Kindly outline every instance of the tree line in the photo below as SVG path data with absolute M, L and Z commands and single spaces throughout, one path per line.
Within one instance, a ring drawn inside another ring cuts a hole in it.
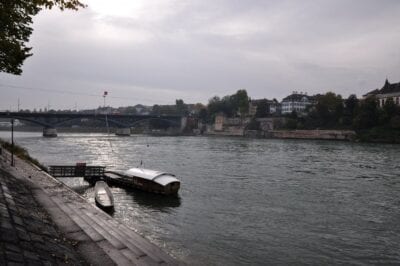
M 354 94 L 343 100 L 341 96 L 331 92 L 321 95 L 316 95 L 314 105 L 310 105 L 304 116 L 293 112 L 286 117 L 286 122 L 283 128 L 290 129 L 346 129 L 355 130 L 359 139 L 367 141 L 377 141 L 400 142 L 400 106 L 395 104 L 392 98 L 388 98 L 382 107 L 379 106 L 378 99 L 374 96 L 370 96 L 364 99 L 360 100 Z

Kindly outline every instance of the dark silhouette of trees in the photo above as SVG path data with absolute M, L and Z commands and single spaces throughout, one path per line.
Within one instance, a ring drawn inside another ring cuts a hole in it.
M 176 111 L 178 115 L 188 115 L 189 111 L 188 113 L 188 107 L 184 102 L 182 99 L 177 99 L 176 102 Z
M 396 105 L 391 98 L 387 98 L 383 107 L 379 106 L 378 101 L 374 95 L 360 101 L 355 95 L 351 95 L 343 101 L 340 95 L 329 92 L 323 95 L 317 95 L 315 105 L 310 108 L 307 115 L 301 116 L 294 113 L 287 115 L 284 128 L 289 129 L 354 129 L 359 140 L 364 141 L 395 142 L 400 143 L 400 106 Z
M 343 115 L 341 119 L 341 124 L 346 128 L 351 128 L 353 123 L 353 119 L 357 110 L 359 103 L 359 101 L 356 95 L 352 94 L 345 100 L 344 105 Z
M 355 117 L 354 116 L 353 125 L 354 129 L 359 130 L 368 129 L 377 126 L 379 121 L 379 110 L 378 103 L 376 98 L 372 96 L 367 98 L 363 101 L 361 103 L 359 107 L 359 109 Z
M 239 114 L 243 116 L 248 112 L 249 104 L 249 98 L 246 90 L 239 90 L 234 94 L 225 96 L 222 98 L 215 96 L 209 100 L 207 107 L 209 118 L 212 121 L 217 113 L 224 113 L 226 116 L 231 117 L 235 116 Z
M 256 117 L 258 118 L 265 117 L 268 115 L 268 100 L 266 99 L 261 99 L 257 104 L 257 108 L 255 116 Z
M 336 94 L 332 92 L 327 93 L 322 95 L 316 95 L 316 105 L 309 111 L 308 116 L 305 117 L 305 126 L 308 128 L 334 128 L 338 127 L 339 121 L 343 114 L 343 100 L 341 96 Z

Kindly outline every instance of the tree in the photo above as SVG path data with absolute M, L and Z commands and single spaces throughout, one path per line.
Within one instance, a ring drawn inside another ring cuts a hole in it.
M 201 108 L 203 109 L 200 109 L 198 116 L 199 120 L 204 123 L 207 122 L 208 113 L 206 108 Z
M 177 114 L 182 115 L 188 115 L 189 111 L 188 113 L 188 107 L 184 102 L 182 99 L 177 99 L 176 102 L 176 108 Z
M 263 99 L 257 103 L 257 107 L 255 117 L 259 118 L 260 117 L 265 117 L 267 116 L 269 112 L 268 107 L 268 103 L 267 99 Z
M 317 103 L 316 103 L 315 107 L 311 110 L 306 118 L 305 123 L 306 128 L 333 128 L 338 127 L 339 121 L 343 114 L 343 101 L 341 96 L 336 94 L 332 92 L 329 92 L 323 95 L 317 95 L 316 98 Z
M 238 110 L 241 115 L 243 115 L 247 113 L 249 108 L 249 98 L 246 90 L 238 90 L 235 94 L 231 96 L 231 100 L 236 110 Z
M 22 73 L 22 65 L 25 59 L 32 55 L 31 51 L 32 47 L 27 47 L 27 41 L 28 42 L 33 30 L 31 26 L 33 16 L 37 15 L 44 8 L 50 9 L 54 7 L 58 7 L 62 10 L 66 9 L 75 10 L 86 6 L 78 0 L 33 0 L 29 1 L 25 0 L 1 0 L 0 5 L 0 72 L 4 72 L 12 74 L 19 75 Z
M 355 117 L 353 123 L 354 129 L 359 130 L 370 129 L 378 125 L 379 119 L 379 112 L 377 99 L 375 97 L 371 96 L 371 97 L 366 98 L 361 104 L 356 116 Z
M 347 127 L 351 127 L 354 117 L 354 116 L 359 105 L 359 101 L 356 95 L 352 94 L 345 100 L 343 114 L 341 121 L 341 124 Z

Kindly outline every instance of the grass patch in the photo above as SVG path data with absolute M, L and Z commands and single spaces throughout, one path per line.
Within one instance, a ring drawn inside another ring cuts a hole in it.
M 46 172 L 48 171 L 47 167 L 46 167 L 43 165 L 36 159 L 30 156 L 27 150 L 22 147 L 18 145 L 14 144 L 14 147 L 12 147 L 11 143 L 4 141 L 0 139 L 0 146 L 9 151 L 14 153 L 14 155 L 18 157 L 35 165 L 41 169 Z

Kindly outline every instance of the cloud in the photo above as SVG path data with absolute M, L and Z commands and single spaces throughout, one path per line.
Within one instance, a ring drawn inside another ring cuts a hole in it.
M 354 93 L 361 95 L 370 90 L 381 86 L 387 75 L 392 82 L 400 81 L 400 35 L 400 1 L 361 0 L 355 1 L 243 1 L 223 0 L 160 1 L 155 0 L 137 1 L 122 1 L 90 0 L 88 9 L 75 12 L 45 11 L 35 18 L 34 31 L 31 42 L 34 55 L 25 62 L 23 77 L 0 74 L 0 83 L 7 84 L 91 92 L 100 94 L 106 88 L 117 97 L 112 102 L 115 106 L 133 104 L 174 103 L 175 99 L 182 98 L 186 102 L 206 102 L 211 96 L 232 94 L 238 89 L 246 88 L 252 98 L 283 98 L 294 90 L 316 93 L 332 90 L 345 96 Z M 0 109 L 8 108 L 9 102 L 16 102 L 17 97 L 24 98 L 29 108 L 46 105 L 49 97 L 54 106 L 72 106 L 76 101 L 79 106 L 98 107 L 98 100 L 93 97 L 66 95 L 62 98 L 40 92 L 36 98 L 23 91 L 3 87 L 6 92 L 0 101 Z

